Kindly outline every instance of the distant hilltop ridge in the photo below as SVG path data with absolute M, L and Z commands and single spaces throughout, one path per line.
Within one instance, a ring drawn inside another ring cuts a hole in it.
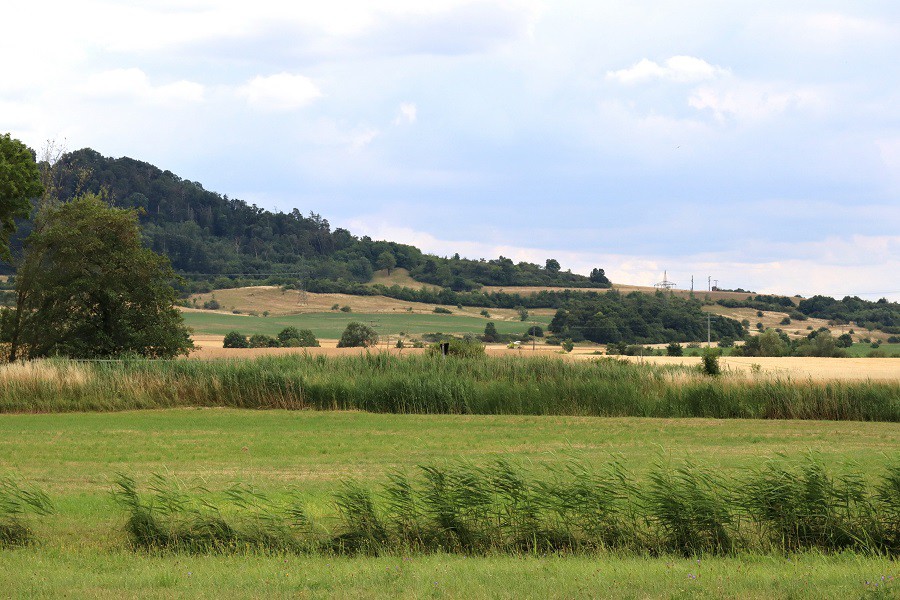
M 312 280 L 354 283 L 370 283 L 375 271 L 404 268 L 416 281 L 463 292 L 486 286 L 545 286 L 587 288 L 607 288 L 611 285 L 602 268 L 595 268 L 589 277 L 564 270 L 556 259 L 548 258 L 544 265 L 522 262 L 516 263 L 505 257 L 478 260 L 425 254 L 415 246 L 357 236 L 342 228 L 332 229 L 327 219 L 312 211 L 305 216 L 296 208 L 288 213 L 274 212 L 204 189 L 201 183 L 183 179 L 171 172 L 132 158 L 111 158 L 87 148 L 65 154 L 51 167 L 62 201 L 87 192 L 101 193 L 113 206 L 137 209 L 145 245 L 170 258 L 174 268 L 190 282 L 205 281 L 212 284 L 225 277 L 236 282 L 282 275 L 293 282 Z M 25 221 L 12 245 L 16 251 L 31 228 Z

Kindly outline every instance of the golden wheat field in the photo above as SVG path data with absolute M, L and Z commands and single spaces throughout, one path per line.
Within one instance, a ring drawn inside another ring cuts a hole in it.
M 900 360 L 889 358 L 829 358 L 807 357 L 721 357 L 720 362 L 724 370 L 739 373 L 759 373 L 779 377 L 789 377 L 795 380 L 837 380 L 854 381 L 877 380 L 900 380 Z M 424 349 L 405 348 L 401 350 L 394 348 L 392 344 L 382 344 L 373 348 L 337 348 L 337 339 L 320 339 L 320 348 L 269 348 L 241 349 L 223 348 L 224 336 L 210 335 L 196 335 L 192 336 L 198 349 L 191 353 L 190 358 L 202 360 L 251 358 L 301 353 L 331 356 L 353 355 L 368 352 L 389 352 L 393 354 L 406 355 L 424 353 Z M 516 356 L 524 358 L 537 355 L 561 357 L 570 360 L 596 360 L 600 358 L 598 347 L 576 347 L 571 354 L 561 353 L 559 347 L 539 343 L 534 346 L 524 344 L 513 350 L 502 344 L 490 344 L 486 346 L 487 353 L 496 356 Z M 637 362 L 642 361 L 655 364 L 699 366 L 700 357 L 679 357 L 657 356 L 650 357 L 623 356 L 615 358 Z

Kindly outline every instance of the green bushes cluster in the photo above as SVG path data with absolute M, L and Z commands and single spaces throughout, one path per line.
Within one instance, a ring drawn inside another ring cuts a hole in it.
M 228 332 L 223 341 L 223 348 L 255 348 L 278 347 L 319 347 L 319 343 L 310 329 L 299 329 L 292 326 L 284 329 L 275 337 L 259 334 L 254 334 L 248 337 L 236 331 Z

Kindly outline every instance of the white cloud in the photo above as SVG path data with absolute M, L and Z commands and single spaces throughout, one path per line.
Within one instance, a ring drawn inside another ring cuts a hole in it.
M 458 252 L 464 257 L 475 259 L 505 256 L 516 262 L 525 261 L 541 264 L 549 257 L 558 259 L 564 268 L 587 275 L 593 267 L 603 268 L 610 279 L 617 284 L 650 286 L 662 279 L 664 269 L 668 271 L 668 278 L 677 282 L 679 289 L 689 289 L 693 275 L 695 290 L 706 289 L 708 275 L 719 280 L 721 287 L 753 289 L 757 293 L 800 294 L 807 296 L 822 294 L 840 298 L 846 295 L 857 295 L 874 300 L 881 296 L 900 301 L 900 287 L 884 278 L 885 268 L 900 270 L 900 236 L 860 236 L 834 237 L 807 243 L 786 243 L 780 246 L 782 258 L 771 260 L 733 259 L 726 253 L 701 254 L 641 255 L 584 251 L 576 252 L 570 249 L 526 247 L 487 241 L 482 242 L 440 239 L 430 233 L 403 226 L 376 216 L 353 219 L 344 225 L 357 234 L 415 245 L 425 252 L 445 256 Z
M 204 101 L 204 87 L 199 83 L 182 80 L 167 84 L 155 86 L 151 84 L 149 77 L 141 69 L 135 68 L 109 70 L 91 75 L 85 85 L 81 87 L 82 94 L 88 97 L 106 99 L 120 99 L 125 98 L 136 99 L 152 103 L 161 104 L 194 103 Z
M 411 124 L 415 123 L 417 119 L 417 107 L 415 103 L 407 102 L 403 102 L 399 107 L 397 115 L 394 120 L 394 125 L 400 125 L 404 123 Z
M 320 89 L 310 78 L 304 76 L 282 72 L 268 77 L 257 76 L 238 89 L 238 95 L 244 98 L 253 107 L 265 110 L 284 111 L 294 110 L 308 105 L 318 98 L 322 96 Z
M 716 119 L 723 120 L 730 117 L 742 120 L 762 120 L 792 109 L 819 111 L 825 104 L 825 100 L 817 91 L 810 89 L 797 89 L 791 90 L 781 89 L 776 85 L 748 82 L 730 82 L 724 85 L 700 87 L 694 90 L 688 100 L 689 106 L 698 110 L 710 110 Z
M 380 134 L 379 130 L 372 128 L 367 128 L 351 135 L 350 140 L 350 146 L 353 151 L 359 151 L 368 145 Z
M 648 59 L 643 59 L 628 69 L 607 72 L 606 77 L 624 84 L 634 84 L 658 79 L 680 83 L 693 83 L 713 79 L 729 73 L 727 69 L 712 65 L 704 60 L 696 57 L 679 55 L 668 58 L 662 65 Z

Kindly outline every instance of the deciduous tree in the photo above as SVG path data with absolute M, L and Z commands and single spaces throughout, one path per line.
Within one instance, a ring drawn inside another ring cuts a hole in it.
M 0 258 L 10 260 L 9 242 L 11 234 L 16 230 L 14 218 L 23 218 L 28 216 L 31 207 L 30 200 L 42 195 L 43 187 L 40 181 L 41 177 L 32 152 L 27 146 L 8 134 L 0 135 Z
M 167 259 L 141 246 L 136 215 L 133 211 L 109 207 L 99 196 L 88 194 L 63 204 L 44 206 L 37 218 L 34 230 L 26 241 L 24 260 L 16 275 L 16 307 L 4 314 L 2 336 L 11 342 L 10 362 L 22 356 L 33 358 L 58 355 L 83 358 L 100 358 L 134 354 L 149 357 L 171 357 L 188 353 L 193 346 L 181 314 L 174 306 L 176 295 L 171 283 L 175 275 Z

